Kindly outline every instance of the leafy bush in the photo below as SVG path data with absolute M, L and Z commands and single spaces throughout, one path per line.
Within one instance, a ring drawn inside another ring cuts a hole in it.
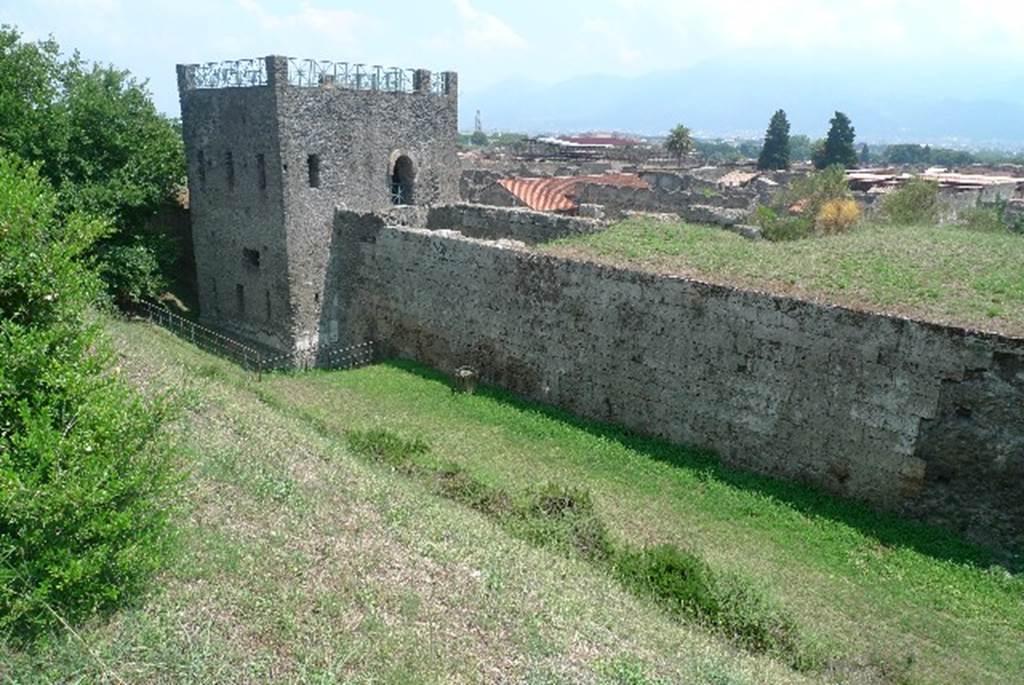
M 1002 211 L 997 207 L 972 207 L 961 213 L 958 221 L 959 225 L 968 230 L 980 232 L 987 232 L 1002 233 L 1009 230 Z
M 637 594 L 652 597 L 670 611 L 699 621 L 713 627 L 755 651 L 785 654 L 796 664 L 806 666 L 806 654 L 794 620 L 772 604 L 746 580 L 733 576 L 716 574 L 703 560 L 672 545 L 658 545 L 638 551 L 623 551 L 615 561 L 616 572 L 621 582 Z
M 914 225 L 933 224 L 938 222 L 940 207 L 938 197 L 939 187 L 937 183 L 916 178 L 910 180 L 906 185 L 885 195 L 882 201 L 882 215 L 888 223 L 896 225 Z
M 408 474 L 424 477 L 434 482 L 441 495 L 496 518 L 512 533 L 535 544 L 578 553 L 588 559 L 608 559 L 613 552 L 606 528 L 594 509 L 591 497 L 587 491 L 553 484 L 547 484 L 513 497 L 503 490 L 491 487 L 479 481 L 459 465 L 436 465 L 426 458 L 430 451 L 429 444 L 419 438 L 407 438 L 386 428 L 374 428 L 366 430 L 348 430 L 345 434 L 349 447 L 358 454 Z
M 812 236 L 814 225 L 808 218 L 801 216 L 779 216 L 775 210 L 766 206 L 758 206 L 751 220 L 761 229 L 762 236 L 766 239 L 774 242 L 798 240 Z
M 763 237 L 771 241 L 783 241 L 803 239 L 815 235 L 829 235 L 846 231 L 856 225 L 860 218 L 860 210 L 853 198 L 848 186 L 845 169 L 837 164 L 817 173 L 813 173 L 795 181 L 789 191 L 780 195 L 775 207 L 760 206 L 755 210 L 752 221 L 761 228 Z
M 168 285 L 161 269 L 161 262 L 153 248 L 137 238 L 131 245 L 114 245 L 104 250 L 102 257 L 101 273 L 111 292 L 122 306 L 132 301 L 156 297 Z
M 1024 215 L 1017 215 L 1011 218 L 1009 217 L 1004 217 L 1004 221 L 1007 228 L 1010 232 L 1019 235 L 1024 235 Z
M 549 483 L 529 492 L 524 502 L 520 504 L 517 513 L 519 532 L 532 542 L 575 552 L 588 559 L 601 560 L 609 558 L 613 552 L 606 527 L 594 509 L 592 499 L 588 491 Z
M 490 487 L 476 479 L 465 469 L 458 465 L 450 465 L 440 469 L 437 474 L 439 491 L 442 496 L 470 507 L 481 512 L 495 516 L 501 516 L 506 515 L 512 511 L 511 499 L 504 490 Z
M 808 219 L 801 217 L 783 217 L 767 229 L 762 232 L 763 237 L 772 242 L 790 241 L 804 239 L 812 236 L 814 227 L 813 223 Z
M 798 206 L 800 215 L 815 218 L 827 203 L 836 200 L 852 200 L 852 195 L 847 182 L 845 169 L 838 165 L 833 165 L 820 172 L 809 174 L 794 181 L 790 190 L 782 195 L 782 199 L 787 209 Z
M 409 471 L 416 468 L 416 458 L 429 452 L 429 444 L 420 438 L 406 438 L 385 428 L 373 428 L 366 430 L 349 430 L 345 432 L 345 438 L 350 448 L 356 453 L 397 469 Z
M 108 225 L 73 212 L 60 222 L 57 195 L 38 175 L 38 170 L 0 152 L 0 500 L 0 631 L 28 639 L 63 619 L 72 622 L 115 606 L 139 590 L 152 572 L 160 566 L 167 551 L 169 506 L 174 480 L 169 453 L 160 437 L 168 404 L 146 402 L 108 371 L 110 354 L 91 308 L 102 286 L 83 260 L 95 241 L 109 231 Z
M 851 199 L 833 199 L 824 203 L 815 218 L 814 226 L 817 233 L 823 235 L 829 235 L 846 232 L 855 226 L 860 219 L 861 214 L 857 203 Z
M 668 609 L 692 617 L 705 617 L 717 613 L 716 600 L 712 591 L 712 572 L 706 564 L 694 555 L 680 550 L 672 545 L 659 545 L 641 550 L 623 552 L 616 561 L 616 572 L 625 585 L 638 592 L 661 600 L 662 605 Z
M 1017 208 L 1012 208 L 1009 202 L 1005 200 L 997 200 L 993 206 L 981 208 L 973 208 L 961 216 L 961 223 L 969 229 L 981 231 L 990 231 L 994 232 L 1007 231 L 1012 234 L 1024 235 L 1024 214 Z

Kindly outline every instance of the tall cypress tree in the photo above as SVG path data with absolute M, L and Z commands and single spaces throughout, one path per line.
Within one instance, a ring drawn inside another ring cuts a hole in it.
M 854 146 L 855 136 L 855 131 L 848 116 L 836 110 L 834 117 L 830 121 L 830 129 L 820 155 L 815 155 L 814 163 L 820 170 L 833 165 L 838 164 L 846 168 L 856 167 L 858 163 L 858 157 Z
M 781 170 L 788 169 L 790 165 L 790 126 L 785 111 L 781 109 L 773 114 L 765 136 L 764 144 L 759 157 L 757 167 L 762 170 Z

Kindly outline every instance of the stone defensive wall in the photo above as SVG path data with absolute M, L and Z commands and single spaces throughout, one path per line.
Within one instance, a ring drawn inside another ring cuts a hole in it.
M 482 241 L 451 231 L 390 227 L 380 216 L 338 211 L 332 239 L 345 248 L 333 251 L 326 286 L 335 308 L 325 309 L 322 327 L 339 326 L 349 340 L 379 339 L 394 353 L 450 372 L 466 364 L 478 369 L 482 378 L 527 398 L 678 443 L 714 449 L 729 465 L 808 483 L 900 513 L 921 517 L 959 530 L 980 541 L 1020 550 L 1024 536 L 1024 340 L 868 313 L 674 277 L 551 256 L 505 242 Z
M 433 230 L 457 228 L 464 236 L 489 240 L 509 239 L 531 244 L 541 243 L 561 238 L 598 232 L 605 227 L 599 220 L 541 212 L 520 208 L 508 208 L 462 203 L 431 208 L 426 221 L 426 227 Z
M 594 184 L 580 184 L 576 198 L 579 203 L 603 206 L 610 217 L 618 217 L 630 212 L 670 213 L 679 215 L 685 221 L 726 225 L 733 225 L 745 221 L 760 198 L 756 191 L 745 189 L 727 188 L 694 190 L 688 189 L 668 190 L 659 186 L 643 189 Z

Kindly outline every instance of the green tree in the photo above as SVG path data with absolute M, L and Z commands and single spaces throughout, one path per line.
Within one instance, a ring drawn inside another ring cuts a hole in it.
M 670 154 L 678 158 L 684 157 L 692 152 L 694 148 L 694 144 L 691 135 L 690 129 L 680 123 L 672 129 L 664 143 L 663 148 Z
M 123 257 L 128 254 L 115 248 L 140 245 L 138 239 L 144 225 L 184 182 L 185 172 L 182 141 L 177 124 L 155 110 L 145 83 L 135 80 L 128 72 L 106 66 L 86 65 L 77 54 L 63 61 L 56 43 L 51 40 L 33 43 L 22 41 L 20 33 L 13 27 L 0 26 L 0 148 L 39 165 L 40 172 L 57 189 L 60 211 L 65 214 L 82 211 L 108 218 L 116 228 L 95 245 L 98 252 Z M 171 263 L 160 255 L 150 255 L 151 260 Z
M 869 146 L 866 143 L 861 146 L 859 157 L 859 163 L 861 167 L 865 167 L 870 166 L 872 158 L 871 153 Z
M 798 134 L 790 137 L 790 157 L 791 161 L 810 161 L 814 146 L 814 142 L 808 136 Z
M 92 306 L 102 286 L 86 264 L 94 242 L 112 230 L 108 223 L 77 212 L 61 213 L 57 195 L 36 169 L 0 150 L 0 633 L 31 637 L 62 618 L 72 622 L 117 605 L 137 591 L 165 557 L 173 479 L 169 452 L 159 439 L 165 407 L 145 402 L 110 370 L 111 354 Z
M 818 169 L 823 169 L 836 164 L 849 168 L 856 167 L 858 159 L 854 146 L 855 138 L 855 131 L 848 116 L 836 110 L 834 117 L 830 121 L 830 128 L 824 143 L 820 149 L 815 150 L 812 160 Z
M 781 170 L 788 169 L 790 165 L 790 126 L 785 111 L 781 109 L 774 113 L 771 119 L 758 160 L 757 168 L 763 170 Z
M 695 139 L 693 142 L 695 151 L 703 157 L 708 163 L 717 164 L 732 162 L 742 159 L 742 155 L 738 148 L 733 144 L 720 140 L 709 140 Z
M 472 133 L 470 137 L 470 141 L 472 145 L 479 146 L 486 146 L 488 143 L 488 136 L 481 130 L 477 130 Z
M 886 158 L 889 164 L 923 165 L 930 163 L 931 153 L 930 147 L 917 144 L 895 144 L 888 146 L 886 153 Z
M 930 163 L 941 166 L 950 167 L 966 165 L 976 163 L 975 156 L 970 152 L 963 150 L 957 150 L 946 148 L 932 148 L 930 158 Z
M 68 65 L 63 82 L 63 108 L 65 113 L 67 136 L 59 178 L 55 180 L 64 200 L 71 208 L 84 210 L 111 218 L 123 232 L 134 233 L 184 181 L 184 164 L 182 138 L 174 123 L 157 112 L 145 84 L 137 81 L 126 71 L 95 65 L 85 69 L 75 57 Z
M 52 40 L 24 44 L 20 39 L 20 34 L 12 27 L 4 25 L 0 27 L 0 148 L 13 152 L 23 159 L 38 160 L 43 164 L 43 171 L 51 180 L 58 177 L 59 155 L 55 154 L 61 147 L 64 139 L 63 113 L 60 103 L 60 84 L 64 68 L 59 58 L 59 46 Z

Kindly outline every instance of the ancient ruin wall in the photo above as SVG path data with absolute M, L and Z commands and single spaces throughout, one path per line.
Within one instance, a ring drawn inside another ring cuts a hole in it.
M 756 191 L 743 188 L 706 188 L 698 190 L 682 189 L 673 191 L 658 187 L 647 189 L 611 186 L 600 184 L 582 184 L 578 190 L 578 201 L 606 205 L 610 208 L 664 212 L 676 212 L 694 204 L 708 204 L 729 209 L 750 209 L 758 197 Z
M 429 205 L 458 200 L 459 171 L 457 153 L 457 86 L 455 74 L 447 74 L 446 93 L 435 93 L 427 83 L 423 93 L 360 91 L 338 88 L 283 88 L 279 95 L 281 153 L 284 172 L 285 220 L 290 258 L 289 280 L 298 348 L 334 341 L 333 335 L 324 340 L 313 336 L 324 296 L 321 290 L 327 259 L 332 247 L 330 241 L 335 206 L 364 210 L 383 210 L 392 207 L 391 176 L 396 160 L 403 155 L 412 160 L 415 172 L 412 205 Z M 314 154 L 319 163 L 317 184 L 311 183 L 309 161 Z
M 455 204 L 431 208 L 428 215 L 426 227 L 432 229 L 457 229 L 465 236 L 489 240 L 510 239 L 532 244 L 540 243 L 566 237 L 588 234 L 602 230 L 605 224 L 593 219 L 565 216 L 519 208 L 505 208 L 471 204 Z
M 457 153 L 457 73 L 382 68 L 270 57 L 203 65 L 178 65 L 178 79 L 188 171 L 201 313 L 206 323 L 228 329 L 245 339 L 283 350 L 304 349 L 325 342 L 317 337 L 335 206 L 378 211 L 393 207 L 392 174 L 397 164 L 406 170 L 402 204 L 428 205 L 458 200 L 459 172 Z
M 181 89 L 183 138 L 188 169 L 190 209 L 200 311 L 205 324 L 225 328 L 246 338 L 275 347 L 289 346 L 286 332 L 291 326 L 288 283 L 288 253 L 282 228 L 284 220 L 282 166 L 278 151 L 278 118 L 276 94 L 271 88 Z
M 327 313 L 353 342 L 375 337 L 399 354 L 449 371 L 466 363 L 480 369 L 483 378 L 532 399 L 682 443 L 713 448 L 729 463 L 752 470 L 810 482 L 889 509 L 922 515 L 964 530 L 977 538 L 1020 545 L 1024 522 L 1024 340 L 1008 339 L 647 273 L 542 255 L 442 232 L 385 227 L 378 217 L 338 214 L 335 239 L 346 248 L 334 255 L 328 287 L 340 295 L 336 308 Z

